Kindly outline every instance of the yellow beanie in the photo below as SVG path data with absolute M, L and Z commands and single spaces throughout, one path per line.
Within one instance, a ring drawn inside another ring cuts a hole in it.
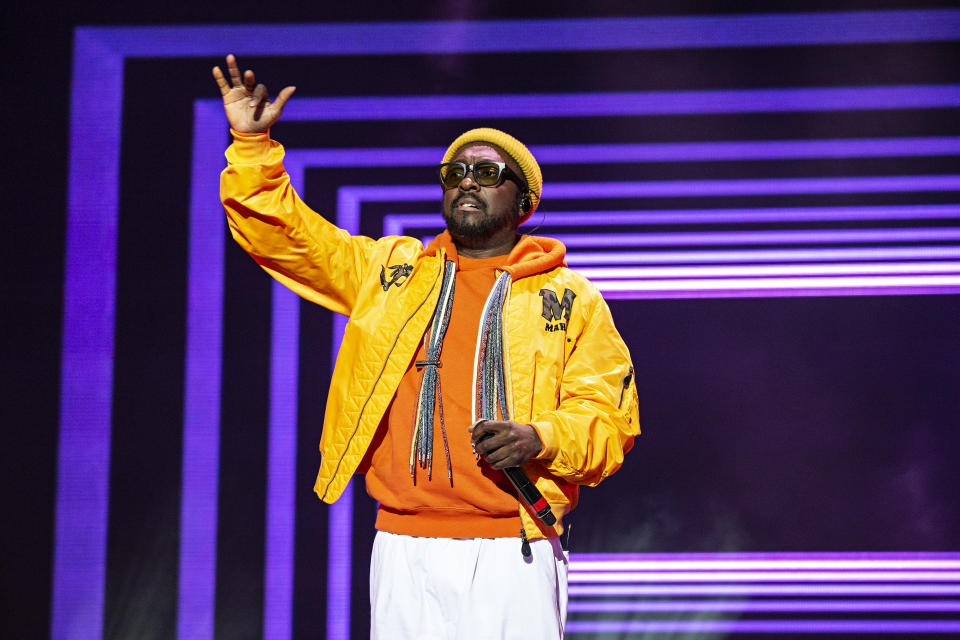
M 458 151 L 469 144 L 483 142 L 491 144 L 501 148 L 515 161 L 520 168 L 527 183 L 531 202 L 531 206 L 522 219 L 521 223 L 527 220 L 537 208 L 542 190 L 542 176 L 540 168 L 535 158 L 523 143 L 505 132 L 491 128 L 477 128 L 466 132 L 461 135 L 449 146 L 444 155 L 442 162 L 450 162 Z

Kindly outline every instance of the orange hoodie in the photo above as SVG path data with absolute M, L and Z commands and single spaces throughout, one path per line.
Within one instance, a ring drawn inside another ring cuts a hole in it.
M 423 255 L 434 255 L 441 247 L 457 265 L 456 278 L 450 322 L 443 345 L 439 372 L 446 444 L 442 433 L 439 404 L 434 414 L 434 449 L 432 471 L 417 467 L 411 478 L 409 455 L 422 374 L 413 362 L 426 359 L 422 345 L 406 372 L 393 400 L 376 433 L 360 470 L 366 472 L 366 489 L 379 503 L 376 528 L 393 533 L 430 537 L 514 537 L 521 527 L 516 492 L 503 473 L 478 460 L 473 454 L 467 429 L 472 423 L 471 391 L 474 378 L 474 353 L 482 310 L 495 281 L 498 270 L 508 270 L 514 280 L 562 265 L 565 249 L 559 241 L 523 235 L 509 254 L 483 259 L 473 259 L 458 255 L 448 232 L 443 232 L 424 250 Z M 451 465 L 451 476 L 446 473 L 447 450 Z

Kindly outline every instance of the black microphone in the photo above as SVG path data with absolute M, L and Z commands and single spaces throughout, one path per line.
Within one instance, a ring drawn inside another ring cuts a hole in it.
M 509 467 L 502 470 L 515 487 L 523 499 L 531 508 L 539 519 L 549 526 L 553 526 L 556 522 L 556 518 L 552 512 L 550 505 L 543 497 L 541 493 L 530 479 L 524 470 L 520 467 Z
M 534 511 L 535 515 L 547 525 L 552 527 L 556 522 L 556 517 L 552 512 L 551 507 L 521 467 L 509 467 L 501 469 L 517 490 L 522 499 Z M 494 435 L 492 433 L 488 433 L 478 440 L 478 443 Z

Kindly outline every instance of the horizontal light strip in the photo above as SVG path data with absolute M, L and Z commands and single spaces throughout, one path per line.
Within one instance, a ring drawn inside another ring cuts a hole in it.
M 960 611 L 960 600 L 865 600 L 861 599 L 847 600 L 828 600 L 811 599 L 807 600 L 768 600 L 752 601 L 686 600 L 650 601 L 625 600 L 617 601 L 603 600 L 569 601 L 567 613 L 632 612 L 703 612 L 713 611 L 750 612 L 946 612 Z
M 960 245 L 940 246 L 877 247 L 753 250 L 684 251 L 572 252 L 566 254 L 566 261 L 571 266 L 603 264 L 648 264 L 768 262 L 848 260 L 865 260 L 903 259 L 924 260 L 950 258 L 960 258 Z
M 551 183 L 544 188 L 544 199 L 570 199 L 670 197 L 692 197 L 859 193 L 884 193 L 960 191 L 960 174 L 936 175 L 815 177 L 717 180 L 687 180 Z M 371 201 L 438 202 L 441 192 L 439 183 L 418 185 L 344 186 L 338 190 L 339 196 Z
M 699 224 L 783 222 L 901 220 L 924 220 L 955 219 L 960 223 L 960 204 L 945 204 L 839 207 L 799 207 L 712 209 L 675 209 L 616 211 L 548 211 L 542 223 L 547 227 L 561 226 L 632 225 Z M 410 213 L 406 214 L 389 214 L 384 217 L 385 233 L 400 235 L 408 227 L 444 229 L 444 223 L 441 215 L 428 213 L 420 214 Z M 538 215 L 536 222 L 541 223 Z
M 960 275 L 899 276 L 827 277 L 737 278 L 728 278 L 720 280 L 704 279 L 650 280 L 599 281 L 595 284 L 604 292 L 631 292 L 664 290 L 677 291 L 697 291 L 743 289 L 757 290 L 766 289 L 806 289 L 908 287 L 960 287 Z
M 598 281 L 598 286 L 605 295 L 619 299 L 816 296 L 823 295 L 907 295 L 955 293 L 960 291 L 960 275 L 890 275 L 879 276 L 799 278 L 801 277 L 702 279 L 659 281 Z M 631 243 L 655 247 L 682 244 L 758 244 L 814 242 L 939 241 L 960 240 L 960 227 L 936 227 L 915 229 L 862 229 L 650 233 L 632 234 L 553 234 L 569 247 L 598 246 L 618 246 Z M 909 184 L 930 188 L 954 183 L 960 188 L 960 176 L 914 176 L 825 179 L 804 179 L 732 181 L 702 181 L 712 189 L 727 193 L 744 189 L 753 193 L 813 190 L 819 188 L 846 190 L 901 188 Z M 366 201 L 378 202 L 432 200 L 436 199 L 437 187 L 428 185 L 385 185 L 381 186 L 342 186 L 337 193 L 337 214 L 342 223 L 358 224 L 361 204 Z M 552 196 L 560 198 L 593 197 L 599 192 L 633 194 L 661 190 L 665 183 L 561 183 L 553 186 Z M 763 261 L 759 253 L 743 251 L 744 261 L 754 263 Z M 399 214 L 394 214 L 393 225 L 399 225 Z M 612 253 L 606 265 L 616 259 Z M 299 165 L 295 173 L 303 174 Z
M 622 553 L 571 553 L 571 562 L 592 561 L 602 562 L 639 561 L 754 561 L 857 560 L 878 560 L 883 561 L 906 560 L 942 560 L 947 561 L 960 560 L 960 552 L 948 551 L 864 551 L 842 552 L 802 551 L 788 551 L 766 552 L 745 551 L 741 552 L 704 552 L 648 553 L 644 552 Z
M 849 263 L 835 264 L 794 264 L 770 265 L 719 266 L 715 265 L 679 267 L 589 267 L 577 269 L 580 274 L 592 280 L 608 279 L 659 278 L 706 278 L 765 276 L 866 275 L 924 273 L 960 274 L 960 262 L 907 262 Z
M 940 175 L 816 177 L 718 180 L 694 180 L 568 183 L 550 184 L 544 187 L 544 198 L 584 198 L 663 197 L 677 196 L 694 197 L 734 195 L 777 195 L 800 194 L 868 193 L 947 191 L 960 191 L 960 175 L 944 174 Z
M 600 289 L 608 300 L 617 299 L 696 299 L 719 298 L 761 298 L 863 296 L 947 295 L 960 294 L 960 286 L 946 285 L 921 285 L 885 286 L 868 285 L 855 287 L 819 286 L 777 288 L 773 287 L 763 288 L 738 287 L 723 289 L 692 289 L 670 288 L 659 290 L 608 290 Z
M 949 9 L 904 10 L 750 14 L 745 15 L 591 18 L 568 19 L 437 21 L 349 24 L 295 24 L 105 27 L 84 27 L 76 31 L 102 42 L 119 55 L 147 57 L 218 56 L 228 50 L 240 55 L 326 55 L 514 52 L 519 51 L 609 51 L 871 43 L 957 41 L 960 11 Z
M 960 631 L 960 621 L 946 620 L 692 620 L 660 620 L 654 621 L 632 620 L 615 621 L 605 620 L 601 621 L 569 621 L 565 627 L 565 634 L 590 633 L 946 633 Z
M 776 570 L 783 569 L 806 570 L 814 569 L 835 570 L 894 569 L 898 570 L 921 569 L 960 569 L 960 554 L 946 554 L 941 558 L 916 558 L 906 557 L 878 558 L 870 554 L 850 554 L 850 558 L 792 558 L 772 559 L 741 557 L 714 559 L 646 559 L 642 553 L 631 559 L 627 553 L 622 556 L 613 555 L 613 559 L 591 559 L 608 554 L 576 554 L 571 556 L 570 571 L 585 571 L 674 570 Z
M 569 247 L 667 246 L 686 245 L 711 245 L 834 243 L 927 241 L 943 241 L 960 240 L 960 226 L 954 227 L 867 229 L 841 229 L 746 231 L 673 232 L 651 233 L 625 233 L 551 234 Z
M 293 100 L 285 107 L 284 118 L 288 121 L 340 121 L 423 120 L 428 113 L 430 119 L 469 119 L 571 117 L 598 117 L 743 113 L 818 112 L 845 110 L 865 110 L 951 108 L 960 106 L 960 84 L 916 85 L 666 91 L 588 93 L 548 93 L 526 94 L 341 97 L 307 97 Z
M 192 26 L 83 27 L 75 29 L 71 101 L 69 187 L 67 212 L 57 497 L 51 606 L 51 636 L 59 638 L 71 633 L 89 636 L 101 635 L 105 564 L 116 259 L 123 73 L 127 57 L 157 58 L 220 55 L 228 49 L 239 55 L 337 55 L 387 53 L 402 54 L 532 50 L 555 51 L 560 41 L 566 50 L 610 50 L 878 42 L 955 41 L 960 14 L 956 9 L 726 16 L 700 16 L 657 18 L 515 21 L 439 21 L 329 25 L 214 25 Z M 208 612 L 196 614 L 178 608 L 178 630 L 205 628 L 197 637 L 209 637 Z M 83 91 L 79 73 L 95 82 L 96 91 Z M 193 594 L 181 589 L 180 606 Z
M 653 143 L 556 145 L 530 145 L 530 149 L 540 164 L 559 164 L 720 161 L 767 160 L 830 158 L 901 157 L 960 155 L 960 136 L 934 137 L 860 138 L 846 139 L 726 141 Z M 383 167 L 416 166 L 431 167 L 438 164 L 445 151 L 443 147 L 387 147 L 383 148 L 349 148 L 287 149 L 287 157 L 314 168 L 335 167 Z
M 813 582 L 836 581 L 844 582 L 865 581 L 881 582 L 896 581 L 927 582 L 943 582 L 960 581 L 960 571 L 799 571 L 793 570 L 749 571 L 719 571 L 708 570 L 699 572 L 689 571 L 676 571 L 589 572 L 569 571 L 569 583 L 610 583 L 741 582 Z
M 718 596 L 913 596 L 960 596 L 960 583 L 951 583 L 902 584 L 898 583 L 878 584 L 813 583 L 805 584 L 684 584 L 600 584 L 585 583 L 570 585 L 568 592 L 571 597 L 635 597 Z
M 561 145 L 531 145 L 531 150 L 541 164 L 547 161 L 580 164 L 584 163 L 725 161 L 806 159 L 811 158 L 853 158 L 957 155 L 960 151 L 960 138 L 951 136 L 936 137 L 852 138 L 797 140 L 799 139 L 732 141 Z

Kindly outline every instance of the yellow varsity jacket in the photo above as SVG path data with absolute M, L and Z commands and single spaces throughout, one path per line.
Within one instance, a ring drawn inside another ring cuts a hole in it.
M 375 239 L 347 234 L 307 207 L 293 190 L 282 164 L 283 146 L 263 135 L 236 134 L 226 153 L 228 165 L 221 175 L 221 196 L 233 237 L 265 271 L 300 296 L 349 317 L 331 381 L 320 444 L 321 462 L 314 490 L 322 500 L 331 504 L 340 496 L 362 460 L 433 315 L 438 298 L 445 255 L 442 241 L 425 247 L 415 238 L 394 236 Z M 555 527 L 546 527 L 521 504 L 520 515 L 528 538 L 554 537 L 562 531 L 562 516 L 576 505 L 579 485 L 595 485 L 619 468 L 639 431 L 637 397 L 629 353 L 598 290 L 586 279 L 563 265 L 561 260 L 540 260 L 546 267 L 513 280 L 504 313 L 508 399 L 512 420 L 534 426 L 544 446 L 538 457 L 523 466 L 559 519 Z

